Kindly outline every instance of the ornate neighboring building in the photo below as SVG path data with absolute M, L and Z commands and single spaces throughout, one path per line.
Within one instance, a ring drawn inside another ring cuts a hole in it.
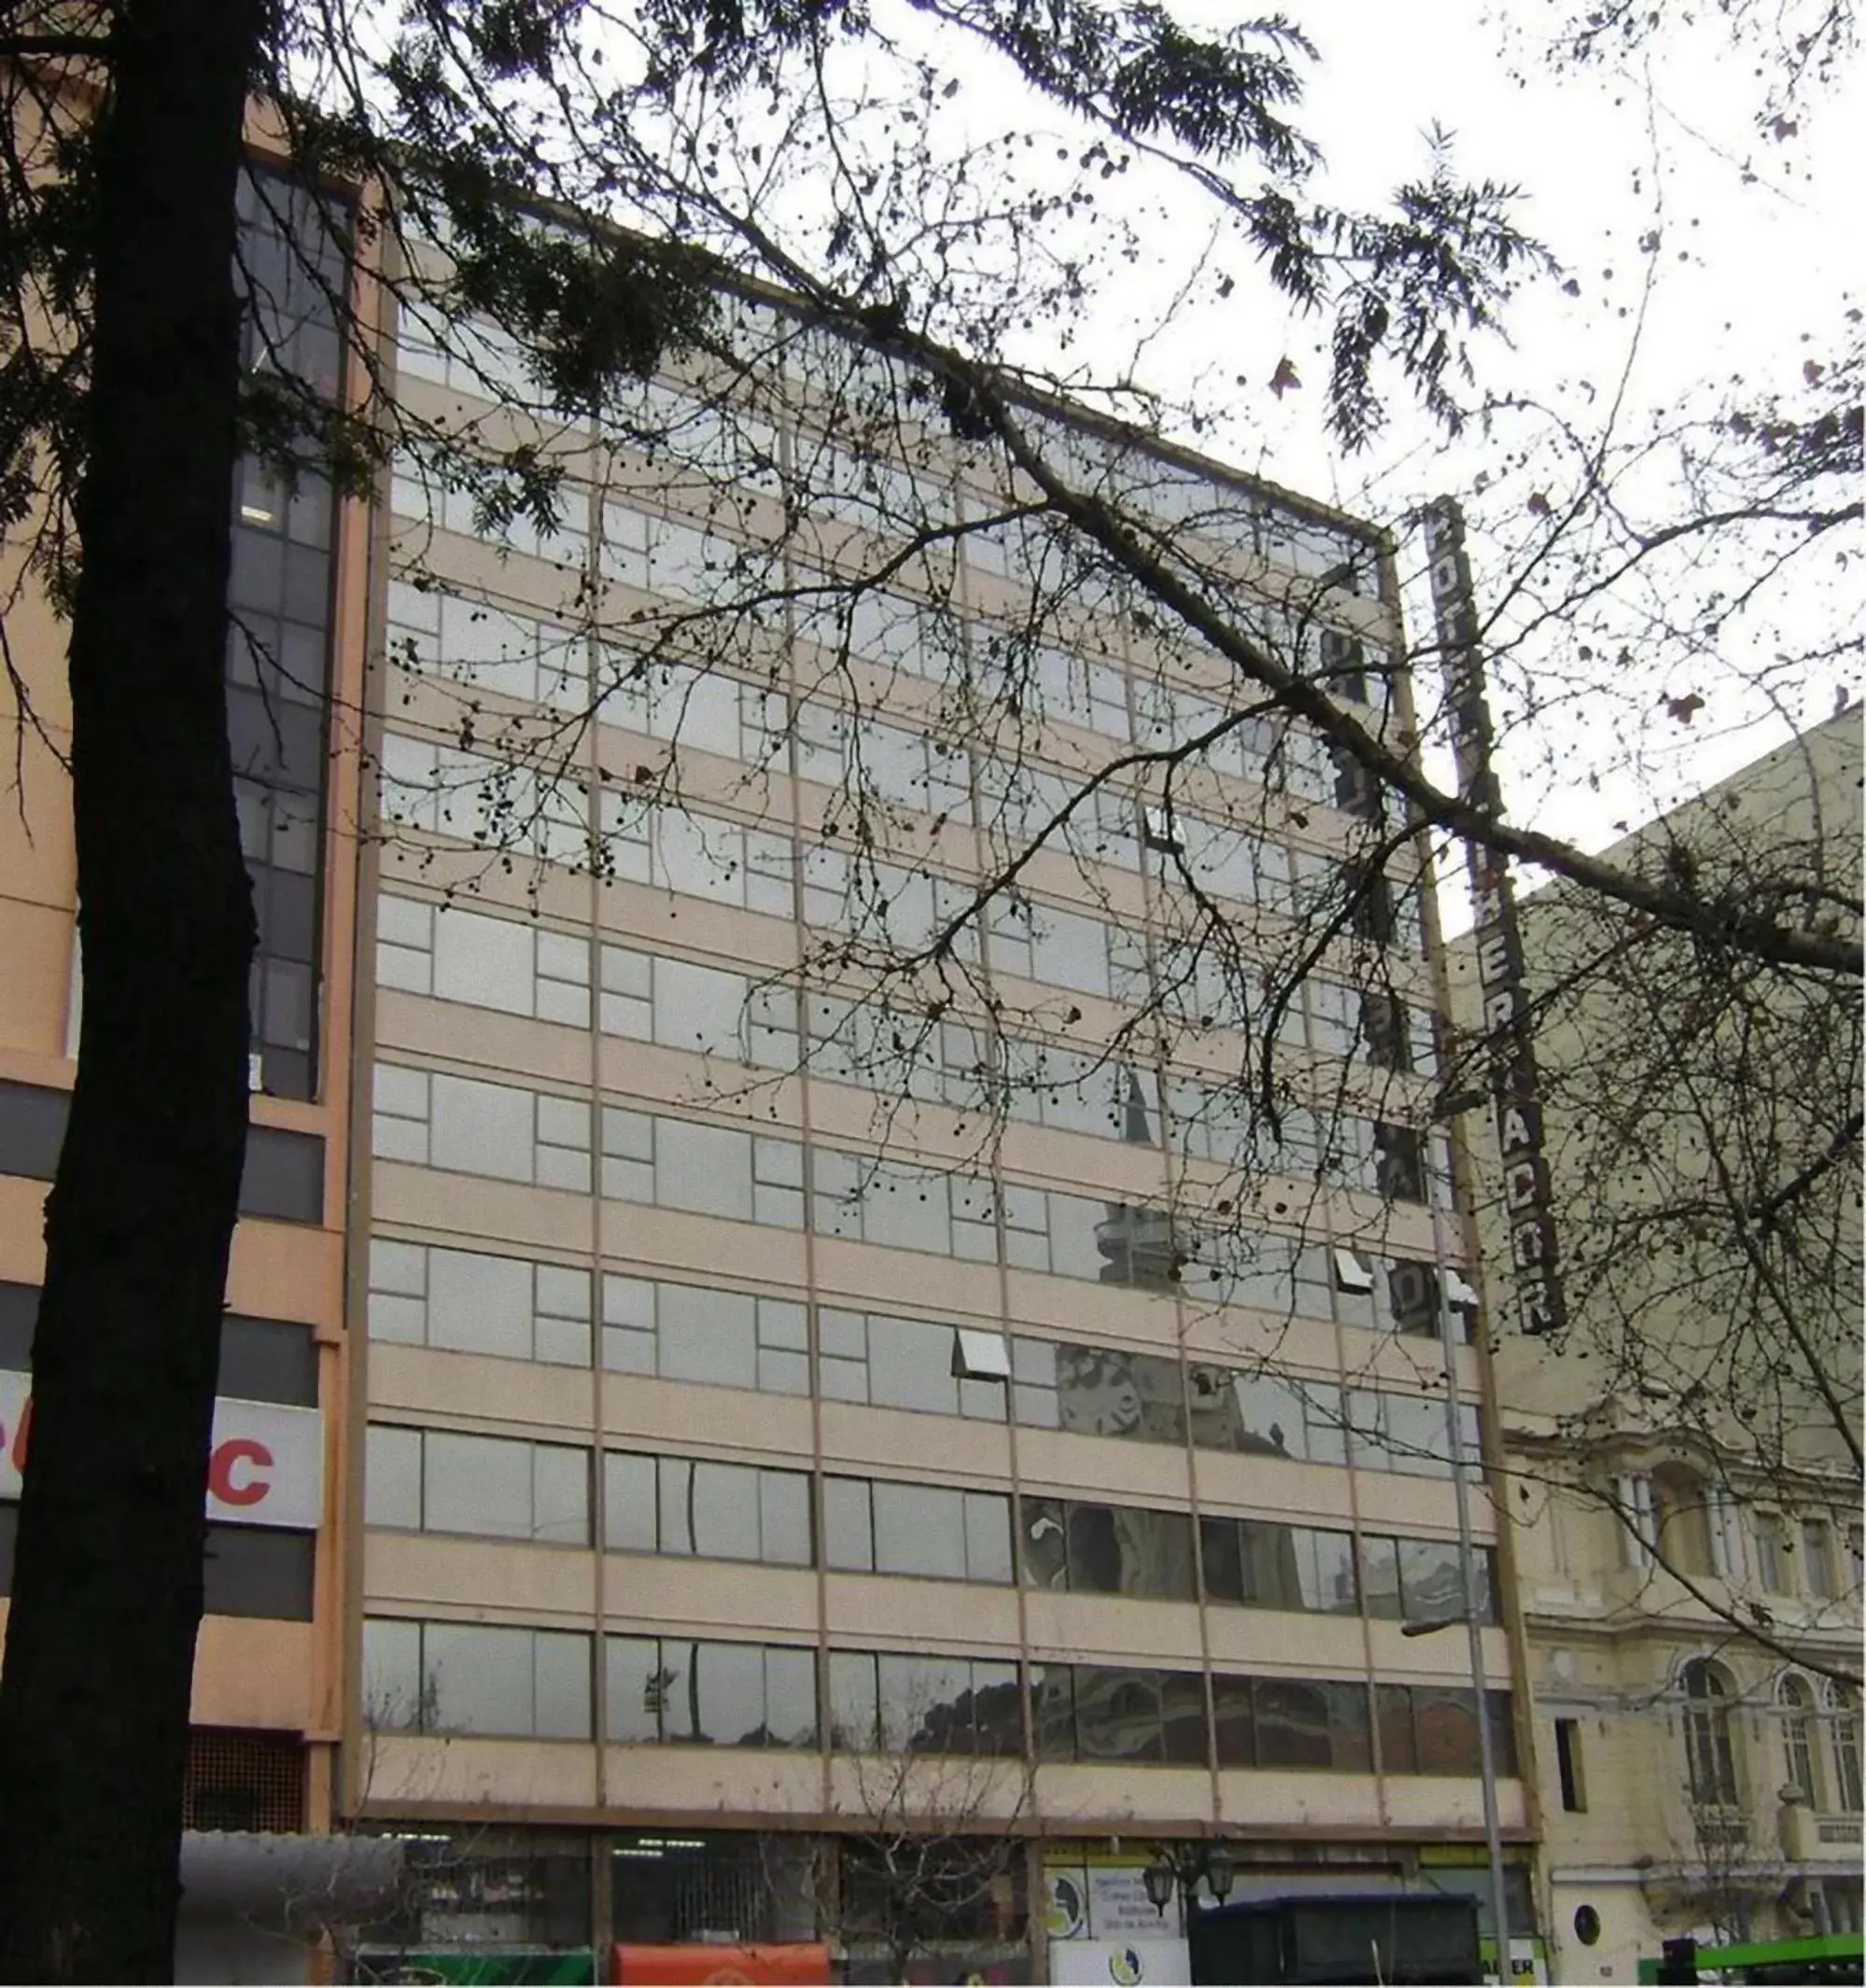
M 1557 1979 L 1634 1980 L 1635 1962 L 1679 1933 L 1764 1938 L 1860 1929 L 1861 1744 L 1859 1695 L 1861 1599 L 1858 1000 L 1789 971 L 1758 974 L 1669 940 L 1617 955 L 1599 909 L 1549 888 L 1522 906 L 1524 982 L 1542 1008 L 1536 1040 L 1554 1225 L 1571 1317 L 1556 1341 L 1507 1333 L 1494 1358 L 1533 1686 L 1533 1734 L 1543 1812 L 1543 1904 Z M 1690 866 L 1749 899 L 1779 885 L 1858 898 L 1862 724 L 1855 704 L 1607 852 L 1631 867 Z M 1480 1164 L 1492 1295 L 1503 1317 L 1509 1273 L 1494 1169 Z M 1474 947 L 1452 947 L 1456 1012 L 1476 1023 Z

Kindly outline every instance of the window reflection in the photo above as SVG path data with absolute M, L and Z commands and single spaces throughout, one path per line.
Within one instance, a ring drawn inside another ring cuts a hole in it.
M 1131 1763 L 1206 1764 L 1206 1717 L 1203 1681 L 1198 1673 L 1116 1666 L 1043 1666 L 1032 1672 L 1032 1709 L 1040 1757 L 1059 1760 L 1120 1760 Z
M 1062 1590 L 1068 1588 L 1068 1538 L 1064 1502 L 1059 1500 L 1026 1497 L 1021 1501 L 1025 1583 L 1033 1588 Z
M 865 1752 L 878 1750 L 880 1743 L 879 1707 L 875 1657 L 868 1653 L 838 1651 L 831 1653 L 829 1670 L 831 1744 L 837 1752 Z
M 1303 1604 L 1295 1530 L 1279 1524 L 1240 1520 L 1239 1526 L 1242 1598 L 1249 1606 L 1300 1610 Z
M 1037 1757 L 1043 1760 L 1070 1761 L 1075 1757 L 1074 1727 L 1074 1682 L 1073 1667 L 1067 1664 L 1047 1664 L 1031 1666 L 1031 1717 Z
M 1020 1425 L 1048 1428 L 1060 1427 L 1060 1411 L 1058 1388 L 1058 1360 L 1061 1349 L 1054 1342 L 1018 1337 L 1012 1341 L 1013 1410 Z
M 969 1667 L 963 1659 L 886 1654 L 877 1657 L 879 1738 L 884 1752 L 932 1752 L 970 1751 L 969 1745 L 959 1744 L 969 1729 Z
M 1022 1700 L 1017 1663 L 1013 1660 L 837 1651 L 830 1657 L 831 1743 L 838 1751 L 1005 1756 L 1020 1755 L 1024 1747 Z
M 1114 1349 L 1021 1337 L 1014 1341 L 1014 1412 L 1024 1426 L 1060 1428 L 1073 1433 L 1181 1445 L 1188 1433 L 1200 1448 L 1340 1465 L 1348 1462 L 1351 1432 L 1355 1467 L 1436 1477 L 1450 1475 L 1450 1448 L 1442 1400 L 1361 1389 L 1343 1393 L 1334 1382 L 1236 1370 L 1207 1362 L 1190 1363 L 1182 1380 L 1177 1358 Z M 1480 1456 L 1478 1416 L 1473 1404 L 1460 1407 L 1461 1440 L 1468 1459 Z M 997 1396 L 987 1411 L 996 1419 Z
M 830 1477 L 824 1482 L 826 1565 L 850 1571 L 999 1583 L 1011 1581 L 1010 1499 L 999 1493 L 959 1491 L 922 1484 Z
M 1303 1398 L 1293 1384 L 1264 1377 L 1248 1378 L 1238 1374 L 1228 1393 L 1236 1417 L 1236 1435 L 1228 1447 L 1244 1453 L 1298 1457 L 1306 1455 L 1305 1428 L 1307 1417 Z
M 372 1618 L 364 1625 L 365 1699 L 373 1720 L 386 1729 L 588 1740 L 591 1724 L 590 1640 L 587 1635 L 538 1629 Z
M 1368 1612 L 1374 1617 L 1412 1621 L 1461 1619 L 1466 1608 L 1460 1553 L 1455 1542 L 1367 1535 L 1361 1541 L 1363 1588 Z M 1495 1621 L 1494 1548 L 1479 1546 L 1472 1549 L 1473 1588 L 1470 1606 L 1481 1621 Z
M 1467 1689 L 1411 1686 L 1416 1770 L 1421 1773 L 1476 1774 L 1480 1765 L 1474 1695 Z
M 1312 1574 L 1304 1567 L 1305 1605 L 1317 1612 L 1350 1614 L 1358 1613 L 1359 1596 L 1351 1535 L 1318 1528 L 1308 1533 L 1309 1551 L 1312 1559 Z
M 1332 1766 L 1339 1771 L 1368 1772 L 1372 1771 L 1372 1747 L 1367 1687 L 1359 1682 L 1329 1682 L 1322 1687 L 1326 1701 Z
M 1460 1558 L 1455 1543 L 1402 1539 L 1398 1544 L 1399 1571 L 1406 1615 L 1410 1619 L 1427 1620 L 1464 1616 L 1467 1610 Z
M 1010 1661 L 975 1661 L 972 1667 L 973 1724 L 976 1752 L 997 1756 L 1021 1756 L 1025 1750 L 1023 1699 L 1017 1663 Z
M 1382 1771 L 1388 1774 L 1409 1774 L 1418 1771 L 1411 1720 L 1411 1693 L 1407 1686 L 1377 1685 L 1375 1698 Z
M 1391 1774 L 1419 1773 L 1475 1777 L 1480 1772 L 1480 1749 L 1475 1696 L 1467 1687 L 1384 1685 L 1377 1687 L 1375 1701 L 1382 1771 Z M 1486 1694 L 1490 1731 L 1497 1773 L 1508 1778 L 1517 1773 L 1512 1703 L 1509 1692 L 1494 1690 Z
M 1361 1542 L 1361 1575 L 1367 1612 L 1377 1618 L 1400 1619 L 1403 1614 L 1396 1539 L 1376 1536 L 1364 1536 Z
M 1176 1238 L 1172 1216 L 1167 1211 L 1139 1204 L 1109 1203 L 1094 1232 L 1097 1250 L 1102 1261 L 1098 1274 L 1099 1281 L 1170 1292 L 1177 1283 L 1187 1255 Z
M 1213 1682 L 1215 1745 L 1220 1767 L 1351 1771 L 1370 1771 L 1372 1760 L 1367 1689 L 1359 1681 L 1311 1681 L 1220 1674 Z
M 1071 1512 L 1071 1585 L 1095 1591 L 1192 1599 L 1191 1557 L 1186 1519 L 1181 1515 L 1130 1508 L 1079 1505 Z
M 1207 1591 L 1211 1599 L 1250 1606 L 1325 1613 L 1355 1613 L 1359 1603 L 1350 1533 L 1284 1526 L 1278 1522 L 1212 1518 L 1201 1521 L 1201 1546 Z
M 1377 1721 L 1382 1772 L 1472 1775 L 1478 1771 L 1475 1701 L 1467 1689 L 1380 1685 L 1372 1700 L 1361 1679 L 1296 1679 L 1220 1673 L 1211 1679 L 1211 1741 L 1220 1768 L 1371 1772 Z M 613 1739 L 774 1746 L 814 1744 L 813 1664 L 807 1651 L 612 1637 L 610 1641 L 610 1734 Z M 828 1737 L 835 1750 L 1016 1757 L 1025 1746 L 1023 1698 L 1016 1662 L 1006 1659 L 836 1650 L 829 1659 Z M 1208 1760 L 1206 1686 L 1200 1673 L 1129 1666 L 1035 1663 L 1029 1668 L 1031 1735 L 1037 1759 L 1055 1763 L 1108 1761 L 1200 1766 Z M 1516 1773 L 1510 1694 L 1494 1690 L 1488 1701 L 1499 1773 Z
M 1197 1673 L 1161 1673 L 1162 1757 L 1168 1763 L 1203 1767 L 1207 1762 L 1205 1690 L 1202 1677 Z
M 1191 1601 L 1196 1593 L 1188 1514 L 1044 1498 L 1027 1498 L 1022 1502 L 1026 1585 L 1078 1593 L 1121 1594 Z
M 1186 1422 L 1178 1361 L 1156 1355 L 1073 1345 L 1059 1345 L 1056 1351 L 1056 1393 L 1059 1427 L 1078 1433 L 1160 1442 L 1183 1443 Z
M 618 1743 L 700 1744 L 769 1748 L 810 1748 L 817 1744 L 815 1658 L 809 1649 L 683 1639 L 611 1636 L 606 1642 L 609 1738 Z
M 249 991 L 254 1087 L 277 1095 L 310 1099 L 317 1086 L 317 935 L 323 884 L 319 867 L 330 602 L 330 552 L 336 509 L 332 484 L 311 465 L 312 444 L 303 438 L 293 451 L 299 473 L 288 481 L 248 455 L 236 469 L 229 587 L 230 623 L 225 673 L 228 724 L 259 936 Z M 343 346 L 333 312 L 344 287 L 347 251 L 335 208 L 281 214 L 267 208 L 288 199 L 282 189 L 260 199 L 252 189 L 280 187 L 269 175 L 243 178 L 240 273 L 243 346 L 248 365 L 286 371 L 319 400 L 338 391 Z
M 1079 1665 L 1075 1667 L 1075 1719 L 1077 1752 L 1080 1758 L 1157 1762 L 1163 1757 L 1159 1681 L 1157 1673 L 1121 1667 Z
M 1256 1765 L 1253 1682 L 1249 1677 L 1219 1674 L 1213 1678 L 1214 1737 L 1218 1765 L 1222 1768 L 1251 1768 Z
M 605 1544 L 610 1551 L 635 1551 L 806 1566 L 813 1563 L 808 1477 L 803 1473 L 668 1457 L 652 1458 L 611 1452 L 605 1456 Z
M 1258 1765 L 1265 1768 L 1326 1769 L 1334 1764 L 1328 1720 L 1328 1695 L 1322 1687 L 1296 1680 L 1257 1679 L 1255 1704 Z
M 757 1744 L 764 1729 L 763 1652 L 754 1646 L 689 1643 L 667 1639 L 662 1642 L 662 1666 L 658 1680 L 663 1740 L 668 1743 Z

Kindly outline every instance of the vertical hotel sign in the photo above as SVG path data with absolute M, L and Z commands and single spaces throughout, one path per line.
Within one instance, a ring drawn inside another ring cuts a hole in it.
M 1531 1337 L 1552 1333 L 1564 1322 L 1534 1049 L 1534 1034 L 1512 882 L 1505 857 L 1472 841 L 1466 847 L 1476 927 L 1474 933 L 1494 1120 L 1501 1161 L 1515 1319 L 1520 1329 Z M 1459 792 L 1464 801 L 1493 815 L 1500 810 L 1492 757 L 1493 736 L 1462 512 L 1453 498 L 1439 498 L 1427 509 L 1424 520 L 1436 630 L 1443 660 Z

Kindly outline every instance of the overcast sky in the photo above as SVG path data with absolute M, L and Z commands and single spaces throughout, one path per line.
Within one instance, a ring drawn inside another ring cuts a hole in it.
M 1508 307 L 1508 340 L 1478 343 L 1479 389 L 1548 403 L 1578 436 L 1637 437 L 1655 420 L 1796 389 L 1808 364 L 1830 364 L 1859 284 L 1859 190 L 1866 182 L 1866 110 L 1855 71 L 1797 102 L 1798 132 L 1781 143 L 1757 133 L 1771 77 L 1727 36 L 1726 8 L 1764 18 L 1764 32 L 1818 11 L 1821 0 L 1712 0 L 1670 10 L 1649 44 L 1623 63 L 1561 69 L 1539 43 L 1585 0 L 1288 0 L 1290 14 L 1319 49 L 1292 122 L 1321 145 L 1326 165 L 1310 192 L 1348 209 L 1382 212 L 1398 184 L 1424 175 L 1430 127 L 1452 133 L 1458 175 L 1518 187 L 1513 217 L 1558 258 L 1569 281 L 1540 280 Z M 1050 217 L 1013 249 L 993 235 L 978 250 L 1012 353 L 1080 385 L 1133 376 L 1203 418 L 1203 432 L 1175 431 L 1211 455 L 1391 527 L 1433 495 L 1458 495 L 1469 513 L 1481 609 L 1545 553 L 1535 498 L 1562 492 L 1546 467 L 1512 468 L 1500 431 L 1448 444 L 1389 378 L 1390 427 L 1366 455 L 1345 461 L 1323 430 L 1326 319 L 1303 319 L 1271 286 L 1236 231 L 1166 168 L 1143 165 L 1098 188 L 1092 211 Z M 1733 618 L 1709 650 L 1668 651 L 1647 626 L 1600 631 L 1551 615 L 1538 649 L 1495 667 L 1507 805 L 1517 818 L 1594 848 L 1833 710 L 1841 686 L 1831 668 L 1795 685 L 1785 710 L 1779 683 L 1757 683 L 1778 650 L 1814 648 L 1860 620 L 1859 556 L 1841 574 L 1825 546 L 1778 593 L 1781 619 Z M 885 30 L 951 79 L 927 121 L 863 118 L 877 157 L 929 142 L 941 157 L 989 141 L 958 203 L 996 211 L 999 172 L 1073 178 L 1084 129 L 929 13 L 889 9 Z M 1695 573 L 1655 580 L 1647 606 L 1669 614 L 1689 588 L 1731 585 L 1728 535 L 1702 547 Z M 788 188 L 786 223 L 822 239 L 835 217 L 816 153 Z M 1650 467 L 1613 486 L 1646 527 L 1677 514 L 1678 483 Z M 1099 259 L 1087 301 L 1044 311 L 1042 273 L 1076 258 Z M 911 296 L 917 196 L 934 213 L 959 184 L 933 172 L 930 191 L 905 197 L 903 287 Z M 1236 0 L 1169 0 L 1191 24 L 1214 29 L 1245 17 Z M 779 152 L 777 106 L 739 129 Z M 850 41 L 830 58 L 847 77 L 864 73 L 866 45 Z M 1414 643 L 1427 639 L 1430 616 L 1411 591 L 1407 612 Z M 1555 704 L 1519 725 L 1511 703 L 1528 693 Z M 1270 384 L 1288 360 L 1303 384 L 1278 395 Z M 1667 699 L 1705 700 L 1681 722 Z M 1141 233 L 1130 260 L 1119 218 Z
M 1544 30 L 1559 10 L 1543 0 L 1479 5 L 1477 0 L 1323 0 L 1298 15 L 1319 48 L 1304 122 L 1326 150 L 1327 191 L 1343 202 L 1373 203 L 1421 162 L 1421 133 L 1434 119 L 1454 132 L 1461 169 L 1521 186 L 1522 223 L 1550 245 L 1582 285 L 1578 300 L 1546 286 L 1520 301 L 1510 316 L 1516 360 L 1496 359 L 1499 372 L 1540 380 L 1615 371 L 1623 357 L 1626 325 L 1612 315 L 1638 273 L 1637 238 L 1656 224 L 1663 231 L 1658 310 L 1649 324 L 1640 385 L 1663 400 L 1674 378 L 1695 379 L 1721 364 L 1801 366 L 1801 333 L 1831 331 L 1840 293 L 1857 286 L 1866 105 L 1839 93 L 1819 100 L 1789 144 L 1758 142 L 1751 120 L 1760 94 L 1750 62 L 1732 55 L 1716 24 L 1664 35 L 1641 67 L 1551 75 L 1520 23 Z M 1264 411 L 1264 446 L 1312 485 L 1331 475 L 1312 424 L 1289 399 Z
M 1326 153 L 1326 192 L 1344 203 L 1374 204 L 1422 161 L 1422 133 L 1435 120 L 1454 132 L 1461 171 L 1520 185 L 1522 223 L 1551 248 L 1581 287 L 1578 299 L 1547 283 L 1517 301 L 1509 319 L 1513 350 L 1488 354 L 1485 383 L 1552 398 L 1585 423 L 1623 376 L 1649 262 L 1650 295 L 1625 394 L 1629 424 L 1732 373 L 1787 389 L 1810 357 L 1824 363 L 1860 289 L 1859 189 L 1866 185 L 1866 110 L 1857 71 L 1800 108 L 1800 131 L 1785 144 L 1759 138 L 1754 122 L 1762 93 L 1753 61 L 1733 52 L 1718 21 L 1665 31 L 1637 65 L 1554 75 L 1534 42 L 1568 7 L 1543 0 L 1321 0 L 1296 12 L 1320 50 L 1302 121 Z M 1734 697 L 1720 697 L 1690 728 L 1656 722 L 1638 771 L 1620 765 L 1619 745 L 1578 711 L 1547 725 L 1540 746 L 1512 754 L 1510 802 L 1550 829 L 1596 846 L 1613 837 L 1616 820 L 1638 818 L 1780 742 L 1780 721 L 1751 727 Z M 1278 481 L 1390 521 L 1434 488 L 1464 495 L 1477 518 L 1506 515 L 1530 495 L 1522 480 L 1473 494 L 1476 479 L 1499 468 L 1480 439 L 1445 450 L 1404 409 L 1368 459 L 1345 464 L 1319 431 L 1319 392 L 1304 390 L 1247 402 L 1225 453 Z M 1286 351 L 1317 387 L 1325 371 L 1311 327 L 1280 307 L 1228 317 L 1222 335 L 1248 376 L 1266 383 Z M 1803 721 L 1832 709 L 1835 679 L 1809 685 Z M 1839 580 L 1856 625 L 1862 604 L 1857 553 L 1852 575 Z M 1841 602 L 1831 596 L 1808 610 L 1831 626 Z M 1655 229 L 1661 241 L 1649 257 L 1638 242 Z M 1716 692 L 1710 680 L 1664 686 Z
M 1732 49 L 1719 7 L 1694 24 L 1667 23 L 1631 63 L 1558 71 L 1539 44 L 1578 0 L 1312 0 L 1290 10 L 1320 52 L 1292 121 L 1320 143 L 1327 163 L 1312 191 L 1342 206 L 1381 211 L 1397 184 L 1424 174 L 1428 127 L 1451 131 L 1459 175 L 1519 187 L 1513 216 L 1558 258 L 1574 288 L 1544 280 L 1508 309 L 1509 344 L 1479 344 L 1480 386 L 1549 402 L 1581 434 L 1599 435 L 1609 404 L 1624 437 L 1678 408 L 1701 408 L 1735 377 L 1740 398 L 1795 387 L 1806 361 L 1829 362 L 1859 287 L 1859 190 L 1866 182 L 1866 109 L 1855 73 L 1798 104 L 1799 130 L 1784 143 L 1758 136 L 1766 89 L 1755 54 Z M 1211 222 L 1170 175 L 1143 168 L 1109 190 L 1109 199 L 1142 224 L 1157 259 L 1113 271 L 1091 311 L 1063 327 L 1039 319 L 1028 335 L 1039 358 L 1054 355 L 1059 328 L 1071 338 L 1062 364 L 1105 377 L 1129 360 L 1137 326 L 1153 332 L 1137 375 L 1196 405 L 1214 426 L 1190 441 L 1212 455 L 1391 526 L 1433 494 L 1459 495 L 1471 517 L 1481 606 L 1494 598 L 1539 531 L 1528 505 L 1543 476 L 1511 469 L 1496 442 L 1475 432 L 1449 446 L 1391 382 L 1391 427 L 1367 455 L 1346 461 L 1322 430 L 1326 320 L 1302 319 L 1228 239 L 1182 298 L 1178 289 Z M 1831 671 L 1802 684 L 1787 713 L 1742 679 L 1784 644 L 1813 645 L 1860 616 L 1859 558 L 1840 576 L 1825 552 L 1783 590 L 1785 622 L 1733 621 L 1712 654 L 1674 658 L 1645 639 L 1615 668 L 1578 660 L 1587 630 L 1552 634 L 1529 670 L 1497 669 L 1507 805 L 1520 819 L 1593 847 L 1726 774 L 1834 708 L 1839 681 Z M 988 64 L 965 65 L 960 111 L 971 132 L 1056 129 L 1060 119 Z M 1521 728 L 1510 723 L 1510 687 L 1555 688 L 1572 667 L 1566 702 Z M 1194 3 L 1175 11 L 1210 28 L 1242 13 Z M 1671 477 L 1646 485 L 1647 520 L 1677 499 Z M 1698 569 L 1700 584 L 1721 584 L 1727 538 Z M 1688 725 L 1667 715 L 1666 697 L 1705 697 Z M 1304 384 L 1278 396 L 1269 384 L 1287 358 Z M 1411 638 L 1424 639 L 1430 616 L 1410 592 Z M 1095 239 L 1095 223 L 1075 234 L 1051 225 L 1065 251 Z M 949 65 L 955 44 L 937 35 L 923 46 Z M 1812 0 L 1779 0 L 1775 18 L 1789 20 Z M 1221 301 L 1218 269 L 1238 280 Z

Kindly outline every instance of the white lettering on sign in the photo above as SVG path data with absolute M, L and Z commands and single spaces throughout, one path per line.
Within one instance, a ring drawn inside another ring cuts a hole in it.
M 214 1417 L 206 1508 L 209 1520 L 310 1532 L 320 1523 L 323 1485 L 323 1439 L 321 1416 L 316 1408 L 217 1396 Z M 21 1472 L 31 1440 L 32 1405 L 28 1374 L 0 1370 L 0 1502 L 18 1501 L 21 1491 Z
M 1474 940 L 1484 1029 L 1491 1049 L 1490 1086 L 1499 1149 L 1505 1169 L 1505 1197 L 1516 1318 L 1522 1331 L 1536 1336 L 1555 1330 L 1564 1322 L 1541 1125 L 1531 1014 L 1524 987 L 1520 935 L 1509 873 L 1505 859 L 1473 843 L 1466 846 L 1476 922 Z M 1491 763 L 1492 733 L 1470 574 L 1464 546 L 1462 515 L 1454 501 L 1441 498 L 1424 515 L 1430 585 L 1451 716 L 1459 795 L 1475 806 L 1495 809 L 1498 801 Z

